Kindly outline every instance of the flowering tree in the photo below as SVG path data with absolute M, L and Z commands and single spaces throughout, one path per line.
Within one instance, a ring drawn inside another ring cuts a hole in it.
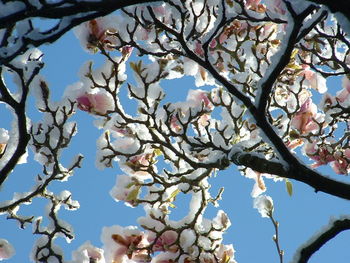
M 345 32 L 350 32 L 346 13 L 335 16 L 318 2 L 270 0 L 195 0 L 189 1 L 171 0 L 136 6 L 147 1 L 103 1 L 95 2 L 53 1 L 3 1 L 1 23 L 1 65 L 0 102 L 6 104 L 14 119 L 11 131 L 0 127 L 0 184 L 6 186 L 6 179 L 19 163 L 26 161 L 26 154 L 29 148 L 34 152 L 34 159 L 43 167 L 29 192 L 14 195 L 13 199 L 1 203 L 0 212 L 19 222 L 22 228 L 33 223 L 34 233 L 41 236 L 35 243 L 31 259 L 36 262 L 65 262 L 62 251 L 54 242 L 57 237 L 62 236 L 69 240 L 74 238 L 72 227 L 58 217 L 57 213 L 61 206 L 72 211 L 80 206 L 69 191 L 57 193 L 50 191 L 51 182 L 67 180 L 82 163 L 83 156 L 79 154 L 68 167 L 62 165 L 61 156 L 76 133 L 79 124 L 70 120 L 78 109 L 96 117 L 95 124 L 102 132 L 97 144 L 96 164 L 100 169 L 111 168 L 117 163 L 125 174 L 119 176 L 110 193 L 115 200 L 124 202 L 131 207 L 144 206 L 145 215 L 137 220 L 140 227 L 106 226 L 102 231 L 103 248 L 94 247 L 88 241 L 74 252 L 72 262 L 235 262 L 233 245 L 223 244 L 223 235 L 231 223 L 225 211 L 219 210 L 215 218 L 206 218 L 205 211 L 210 205 L 218 206 L 223 189 L 216 193 L 210 191 L 209 178 L 232 165 L 236 165 L 244 176 L 255 180 L 253 191 L 254 205 L 262 216 L 271 219 L 276 231 L 274 239 L 280 262 L 284 260 L 278 237 L 278 224 L 273 215 L 274 208 L 272 198 L 263 194 L 266 190 L 264 180 L 285 181 L 288 193 L 292 194 L 291 180 L 300 181 L 319 191 L 350 201 L 350 185 L 336 179 L 350 171 L 349 119 L 350 96 L 350 41 Z M 104 65 L 97 69 L 91 61 L 85 64 L 80 72 L 81 79 L 67 88 L 61 101 L 53 102 L 50 97 L 50 88 L 40 72 L 43 66 L 42 53 L 35 46 L 54 41 L 75 26 L 75 33 L 84 49 L 105 59 Z M 315 251 L 343 230 L 350 228 L 350 219 L 340 218 L 296 252 L 295 262 L 306 262 Z M 188 90 L 187 100 L 178 102 L 170 100 L 161 86 L 164 80 L 193 76 L 197 88 Z M 51 222 L 45 226 L 42 217 L 23 216 L 17 213 L 20 207 L 39 197 L 49 200 L 46 215 Z M 171 216 L 175 200 L 180 193 L 191 196 L 189 213 L 180 220 L 173 220 Z M 26 108 L 30 92 L 35 97 L 36 107 L 44 116 L 39 122 L 31 121 Z M 58 23 L 47 31 L 39 31 L 34 25 L 36 17 L 58 19 Z M 6 240 L 0 240 L 0 260 L 10 258 L 14 249 Z M 137 104 L 136 110 L 128 111 L 121 94 L 122 89 L 127 89 L 129 98 Z M 330 164 L 335 174 L 331 176 L 323 176 L 317 168 Z M 333 77 L 341 79 L 341 85 L 330 90 L 327 80 Z M 133 76 L 126 74 L 126 67 L 132 68 Z M 118 14 L 104 16 L 119 8 Z M 340 11 L 333 6 L 329 4 L 330 11 Z M 8 76 L 13 77 L 13 83 L 9 83 Z

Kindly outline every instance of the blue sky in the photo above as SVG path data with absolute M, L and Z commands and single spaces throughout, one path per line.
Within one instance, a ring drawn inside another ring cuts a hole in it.
M 94 117 L 84 112 L 77 112 L 74 118 L 78 123 L 78 134 L 74 137 L 70 148 L 65 151 L 63 161 L 66 165 L 70 163 L 70 158 L 78 153 L 82 153 L 85 157 L 82 169 L 78 169 L 75 174 L 68 182 L 56 183 L 48 188 L 56 193 L 68 188 L 73 194 L 73 199 L 78 200 L 81 206 L 78 211 L 68 211 L 61 209 L 59 213 L 61 218 L 72 224 L 75 230 L 76 238 L 68 246 L 63 239 L 57 239 L 57 243 L 63 246 L 66 253 L 66 259 L 71 259 L 71 251 L 76 249 L 88 239 L 96 246 L 101 246 L 100 237 L 102 227 L 117 224 L 124 226 L 137 225 L 136 219 L 144 214 L 142 207 L 134 208 L 127 207 L 121 202 L 117 203 L 110 197 L 109 192 L 115 183 L 115 176 L 122 173 L 115 162 L 115 168 L 99 171 L 95 167 L 96 140 L 102 133 L 93 126 Z M 252 206 L 253 201 L 250 195 L 254 181 L 241 176 L 234 166 L 219 173 L 217 177 L 211 178 L 209 182 L 213 184 L 213 196 L 222 185 L 226 188 L 219 208 L 225 210 L 233 224 L 225 235 L 224 244 L 232 243 L 236 250 L 236 261 L 244 263 L 262 262 L 267 263 L 278 262 L 278 256 L 272 238 L 274 230 L 270 220 L 262 217 Z M 268 189 L 266 193 L 274 199 L 275 207 L 275 217 L 280 223 L 280 245 L 285 251 L 285 262 L 289 262 L 298 246 L 306 241 L 323 226 L 328 224 L 329 218 L 350 213 L 350 202 L 321 193 L 316 193 L 308 186 L 293 181 L 294 193 L 292 197 L 288 195 L 283 182 L 276 183 L 266 180 Z M 99 55 L 91 55 L 83 51 L 73 33 L 69 32 L 61 39 L 51 46 L 46 46 L 41 48 L 45 55 L 43 59 L 46 65 L 42 72 L 48 81 L 54 99 L 59 99 L 62 95 L 66 86 L 78 80 L 78 72 L 82 64 L 88 59 L 97 59 L 101 61 Z M 15 246 L 16 254 L 12 259 L 7 261 L 12 263 L 29 262 L 28 256 L 33 245 L 33 241 L 38 237 L 31 235 L 32 227 L 28 226 L 25 230 L 20 230 L 14 220 L 6 220 L 5 216 L 1 216 L 0 237 L 7 239 Z M 0 193 L 0 201 L 11 198 L 13 192 L 29 191 L 33 183 L 33 179 L 41 170 L 40 166 L 31 160 L 34 155 L 30 152 L 28 164 L 19 165 L 7 181 Z M 308 262 L 315 263 L 326 263 L 330 262 L 345 263 L 350 257 L 350 251 L 348 247 L 350 239 L 350 233 L 343 233 L 329 243 Z M 195 88 L 193 80 L 187 79 L 166 83 L 165 92 L 175 101 L 184 99 L 189 88 Z M 28 206 L 23 206 L 19 213 L 38 216 L 42 214 L 46 201 L 41 199 Z M 186 198 L 178 198 L 176 202 L 179 211 L 173 212 L 176 216 L 184 215 L 187 211 L 182 208 L 188 207 Z M 0 107 L 1 116 L 5 116 L 5 129 L 9 124 L 9 118 L 4 107 Z M 216 208 L 209 208 L 207 217 L 212 218 L 216 213 Z M 28 108 L 36 120 L 38 116 L 32 109 L 33 99 Z M 322 169 L 325 174 L 331 169 Z

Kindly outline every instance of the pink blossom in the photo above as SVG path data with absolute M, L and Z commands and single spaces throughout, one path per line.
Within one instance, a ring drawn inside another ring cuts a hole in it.
M 139 194 L 141 190 L 141 187 L 139 181 L 134 177 L 133 177 L 126 175 L 119 175 L 118 174 L 117 179 L 115 186 L 111 189 L 110 194 L 116 201 L 124 201 L 128 204 L 133 207 L 133 206 L 137 205 L 137 199 Z
M 317 105 L 313 104 L 310 98 L 308 98 L 301 106 L 298 112 L 293 116 L 291 121 L 291 125 L 301 133 L 299 134 L 304 134 L 318 129 L 319 128 L 318 124 L 314 121 L 315 116 L 317 112 Z
M 260 4 L 261 0 L 246 0 L 246 7 L 249 8 L 253 9 L 258 8 L 256 7 Z
M 336 100 L 342 103 L 348 100 L 349 100 L 350 90 L 350 82 L 349 78 L 345 76 L 342 81 L 342 83 L 343 89 L 339 92 L 338 92 L 336 96 Z
M 219 39 L 219 43 L 221 44 L 225 42 L 228 38 L 228 34 L 227 36 L 226 32 L 224 32 L 220 34 Z
M 337 93 L 336 98 L 336 99 L 338 102 L 343 103 L 349 99 L 349 97 L 350 93 L 345 89 L 342 89 L 341 91 Z
M 282 0 L 273 0 L 274 11 L 277 13 L 282 14 L 280 15 L 284 15 L 286 12 L 286 11 L 283 5 Z
M 102 43 L 105 47 L 109 48 L 111 45 L 115 44 L 115 39 L 107 34 L 107 31 L 115 31 L 115 30 L 111 28 L 107 28 L 106 25 L 107 23 L 106 18 L 98 18 L 93 20 L 89 21 L 85 24 L 87 32 L 87 42 L 86 47 L 89 49 L 95 49 L 98 45 L 98 43 Z
M 113 109 L 112 102 L 108 95 L 104 93 L 97 93 L 93 94 L 89 93 L 85 93 L 85 94 L 77 98 L 76 100 L 78 104 L 78 108 L 81 110 L 89 112 L 94 114 L 103 115 L 107 113 L 107 111 L 109 111 Z
M 302 145 L 303 144 L 303 140 L 298 138 L 287 142 L 286 145 L 288 148 L 293 149 L 298 147 Z
M 127 236 L 127 235 L 114 234 L 110 235 L 118 247 L 114 254 L 113 263 L 121 263 L 125 261 L 123 259 L 126 254 L 128 259 L 131 259 L 137 262 L 150 262 L 149 257 L 146 249 L 141 249 L 148 245 L 147 239 L 143 232 L 138 235 L 131 235 Z
M 7 130 L 3 128 L 0 128 L 0 158 L 4 152 L 5 152 L 9 138 L 10 138 L 9 134 Z
M 220 45 L 232 35 L 236 35 L 240 36 L 246 32 L 248 28 L 248 23 L 243 21 L 235 20 L 234 20 L 232 24 L 229 26 L 225 28 L 224 32 L 220 35 L 219 40 Z
M 148 237 L 148 242 L 150 243 L 154 243 L 152 247 L 153 252 L 162 251 L 166 251 L 174 253 L 178 251 L 178 245 L 174 243 L 176 242 L 178 238 L 178 234 L 176 232 L 172 230 L 168 230 L 161 234 L 161 236 L 157 238 L 155 233 L 153 231 Z
M 166 16 L 166 11 L 164 6 L 156 6 L 158 7 L 154 7 L 153 10 L 154 12 L 164 16 L 165 14 Z
M 91 262 L 91 261 L 100 263 L 104 263 L 105 261 L 102 249 L 95 247 L 88 241 L 81 245 L 77 250 L 72 253 L 74 263 Z
M 261 13 L 266 11 L 266 7 L 262 4 L 260 4 L 261 0 L 246 0 L 246 7 L 251 10 Z
M 164 252 L 166 253 L 160 253 L 157 255 L 152 259 L 152 263 L 174 263 L 178 261 L 175 261 L 177 254 L 169 252 Z
M 344 156 L 349 159 L 350 159 L 350 149 L 348 148 L 344 150 Z
M 0 261 L 11 258 L 15 253 L 15 251 L 13 247 L 8 241 L 4 239 L 0 239 Z
M 151 29 L 145 28 L 143 27 L 139 30 L 141 30 L 141 40 L 147 40 L 149 39 L 149 35 L 151 31 Z
M 153 157 L 153 154 L 151 153 L 146 153 L 144 154 L 136 155 L 129 158 L 127 162 L 125 163 L 128 167 L 132 169 L 132 174 L 143 175 L 148 175 L 147 168 L 151 165 L 151 161 Z
M 311 159 L 315 161 L 317 161 L 311 166 L 314 168 L 327 164 L 334 161 L 335 160 L 334 156 L 330 152 L 327 146 L 319 146 L 318 147 L 317 142 L 309 143 L 307 142 L 304 147 L 304 151 L 307 156 Z
M 218 262 L 235 262 L 237 261 L 233 260 L 235 251 L 232 245 L 226 245 L 220 244 L 220 246 L 216 249 L 215 253 L 217 258 L 221 260 L 221 261 Z
M 135 137 L 135 135 L 132 129 L 127 126 L 122 128 L 123 127 L 118 128 L 114 126 L 111 129 L 119 134 L 118 135 L 118 136 L 133 137 Z
M 209 125 L 210 115 L 208 114 L 203 114 L 198 118 L 198 122 L 197 122 L 201 127 L 205 127 Z
M 213 38 L 209 45 L 210 48 L 213 49 L 217 46 L 217 41 L 214 39 Z
M 170 127 L 177 132 L 180 132 L 182 130 L 182 126 L 179 121 L 176 114 L 173 114 L 170 118 Z
M 343 89 L 346 89 L 350 94 L 350 79 L 346 76 L 344 76 L 342 81 Z
M 196 89 L 198 90 L 190 90 L 188 94 L 187 99 L 189 101 L 193 101 L 198 106 L 203 105 L 204 109 L 204 110 L 209 111 L 213 109 L 214 107 L 214 106 L 211 102 L 208 96 L 208 92 L 205 91 L 200 89 Z
M 133 47 L 129 46 L 124 46 L 121 51 L 122 54 L 126 59 L 129 58 L 133 50 Z
M 342 157 L 340 157 L 335 160 L 335 161 L 331 163 L 331 165 L 334 171 L 338 174 L 348 174 L 349 165 L 349 161 L 346 159 Z
M 326 92 L 327 89 L 326 84 L 326 79 L 322 77 L 322 75 L 311 70 L 309 66 L 307 65 L 303 65 L 304 71 L 303 69 L 302 73 L 307 81 L 309 82 L 311 88 L 312 88 L 322 93 Z
M 336 104 L 336 99 L 331 94 L 327 93 L 323 96 L 323 97 L 320 103 L 321 108 L 323 108 L 325 112 L 329 110 L 330 108 Z
M 201 43 L 197 41 L 195 45 L 195 47 L 194 52 L 198 55 L 202 57 L 204 56 L 204 51 L 202 47 L 202 44 Z

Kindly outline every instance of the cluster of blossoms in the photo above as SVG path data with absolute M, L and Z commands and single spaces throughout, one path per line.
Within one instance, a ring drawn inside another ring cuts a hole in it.
M 59 163 L 59 156 L 76 132 L 76 124 L 67 121 L 77 108 L 96 117 L 95 126 L 103 132 L 97 142 L 96 166 L 102 169 L 111 167 L 117 161 L 124 174 L 118 176 L 110 194 L 112 198 L 132 207 L 144 205 L 146 215 L 139 218 L 138 223 L 143 230 L 133 226 L 123 227 L 117 225 L 103 228 L 101 237 L 104 247 L 98 248 L 87 242 L 74 252 L 72 262 L 77 263 L 172 262 L 235 263 L 233 246 L 223 244 L 223 235 L 231 223 L 225 212 L 219 210 L 213 219 L 205 218 L 208 205 L 218 206 L 222 191 L 212 196 L 209 181 L 217 171 L 225 169 L 232 163 L 240 165 L 237 156 L 255 157 L 256 163 L 239 167 L 243 175 L 256 181 L 251 194 L 261 217 L 271 217 L 274 209 L 272 198 L 261 194 L 267 190 L 263 179 L 284 180 L 275 174 L 262 172 L 277 162 L 288 168 L 281 149 L 276 149 L 276 136 L 288 153 L 299 150 L 313 162 L 312 167 L 330 164 L 337 174 L 347 174 L 350 170 L 350 147 L 349 132 L 341 133 L 341 129 L 349 130 L 350 84 L 349 76 L 350 42 L 339 29 L 336 21 L 325 16 L 321 9 L 307 5 L 295 4 L 280 0 L 258 0 L 232 1 L 203 0 L 181 1 L 174 0 L 152 6 L 127 7 L 119 14 L 94 19 L 77 27 L 75 32 L 85 50 L 92 53 L 100 52 L 106 61 L 100 69 L 94 69 L 92 62 L 86 63 L 80 73 L 80 80 L 67 88 L 62 101 L 56 104 L 50 102 L 47 84 L 44 80 L 36 78 L 32 90 L 37 98 L 37 107 L 45 114 L 43 123 L 33 124 L 30 129 L 31 143 L 37 161 L 44 166 L 44 176 L 38 178 L 37 194 L 51 200 L 48 214 L 60 229 L 59 233 L 69 239 L 73 238 L 71 229 L 56 218 L 56 212 L 61 205 L 74 209 L 79 207 L 67 191 L 57 196 L 44 189 L 52 180 L 66 180 L 80 164 L 80 156 L 69 169 Z M 166 80 L 192 76 L 197 89 L 188 89 L 186 100 L 175 102 L 162 87 Z M 44 236 L 37 246 L 35 256 L 42 261 L 49 258 L 42 243 L 51 244 L 57 230 L 40 228 L 41 220 L 37 218 L 35 232 Z M 188 214 L 179 220 L 173 220 L 172 214 L 178 196 L 184 194 L 191 196 Z M 335 94 L 327 93 L 328 77 L 343 75 L 342 85 Z M 0 158 L 7 153 L 9 133 L 0 127 Z M 0 244 L 0 259 L 6 259 L 13 254 L 10 246 L 3 240 Z M 137 105 L 137 110 L 131 109 L 122 95 L 126 91 L 131 102 Z M 149 57 L 137 62 L 128 62 L 136 55 Z M 134 75 L 134 81 L 129 80 L 127 70 Z M 41 54 L 36 61 L 26 60 L 39 65 Z M 21 79 L 30 79 L 27 71 Z
M 94 123 L 104 131 L 98 142 L 97 165 L 103 168 L 112 166 L 112 162 L 117 160 L 125 175 L 119 175 L 110 194 L 116 201 L 122 201 L 133 207 L 142 204 L 146 207 L 146 216 L 139 219 L 139 224 L 147 231 L 143 232 L 134 227 L 123 228 L 119 226 L 108 227 L 103 230 L 104 253 L 84 244 L 80 251 L 98 251 L 96 259 L 108 262 L 198 262 L 233 262 L 233 247 L 221 244 L 221 235 L 230 224 L 226 215 L 221 210 L 217 217 L 211 221 L 202 217 L 209 200 L 216 200 L 210 196 L 207 179 L 214 170 L 225 169 L 229 164 L 232 149 L 241 149 L 245 152 L 263 153 L 268 160 L 279 157 L 266 143 L 253 120 L 247 116 L 245 106 L 222 88 L 214 72 L 235 84 L 237 90 L 253 100 L 259 97 L 258 84 L 266 73 L 274 55 L 284 48 L 281 41 L 286 33 L 287 8 L 282 1 L 265 1 L 255 0 L 243 2 L 225 1 L 227 21 L 220 30 L 216 29 L 215 19 L 210 20 L 211 11 L 201 1 L 153 7 L 126 8 L 121 16 L 101 18 L 89 22 L 76 29 L 76 33 L 85 49 L 95 52 L 99 49 L 106 58 L 106 64 L 102 69 L 92 70 L 91 64 L 83 70 L 82 81 L 69 88 L 67 94 L 76 99 L 78 108 L 102 118 Z M 319 54 L 308 52 L 315 34 L 312 29 L 299 46 L 295 46 L 288 65 L 276 80 L 272 95 L 268 98 L 269 118 L 287 147 L 292 150 L 302 146 L 305 155 L 316 162 L 313 167 L 329 163 L 337 173 L 348 174 L 350 150 L 347 139 L 338 144 L 329 142 L 337 126 L 335 114 L 345 118 L 344 111 L 348 106 L 350 90 L 349 79 L 344 76 L 343 89 L 334 95 L 326 94 L 323 100 L 323 111 L 313 101 L 314 92 L 325 93 L 327 89 L 325 74 L 311 65 L 315 57 L 331 51 L 318 50 Z M 189 91 L 185 102 L 165 103 L 166 94 L 160 86 L 161 80 L 179 78 L 187 75 L 195 77 L 195 86 L 215 86 L 209 91 L 198 89 Z M 127 85 L 130 98 L 138 102 L 138 112 L 135 116 L 128 115 L 118 94 L 126 80 L 125 65 L 134 49 L 150 55 L 151 64 L 130 62 L 136 83 Z M 264 218 L 272 215 L 273 205 L 271 198 L 261 195 L 266 189 L 263 178 L 282 179 L 273 175 L 261 173 L 245 167 L 241 172 L 256 182 L 251 195 L 256 198 L 254 204 Z M 171 220 L 171 210 L 177 195 L 182 192 L 192 195 L 191 209 L 184 219 L 176 222 Z M 108 52 L 119 49 L 122 57 L 112 57 Z M 173 20 L 184 18 L 181 31 Z M 220 4 L 210 0 L 217 6 L 216 12 L 220 12 Z M 253 22 L 253 16 L 262 21 Z M 315 30 L 325 30 L 322 25 Z M 185 45 L 181 38 L 188 40 Z

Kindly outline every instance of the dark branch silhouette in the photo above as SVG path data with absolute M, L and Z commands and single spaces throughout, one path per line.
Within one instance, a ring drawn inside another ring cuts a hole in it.
M 296 262 L 300 263 L 304 263 L 308 262 L 312 255 L 318 251 L 323 246 L 334 238 L 339 234 L 342 232 L 350 229 L 350 219 L 345 218 L 347 219 L 339 219 L 334 221 L 324 230 L 312 238 L 312 240 L 308 242 L 307 243 L 303 248 L 299 249 L 295 257 L 299 258 Z

